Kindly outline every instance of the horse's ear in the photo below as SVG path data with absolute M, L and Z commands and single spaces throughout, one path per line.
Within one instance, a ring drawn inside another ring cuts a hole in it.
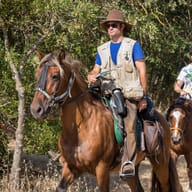
M 62 61 L 63 60 L 64 60 L 66 56 L 66 55 L 65 51 L 61 50 L 59 50 L 58 53 L 58 59 L 61 63 Z
M 39 59 L 40 62 L 42 59 L 45 55 L 45 54 L 37 50 L 35 52 Z

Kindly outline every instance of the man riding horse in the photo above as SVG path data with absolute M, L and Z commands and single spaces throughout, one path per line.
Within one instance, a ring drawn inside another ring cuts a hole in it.
M 111 94 L 115 97 L 115 104 L 118 109 L 117 110 L 123 120 L 119 125 L 125 127 L 124 147 L 124 151 L 120 173 L 120 178 L 125 178 L 134 175 L 135 171 L 135 167 L 137 154 L 136 131 L 135 132 L 138 116 L 138 111 L 140 112 L 139 115 L 144 119 L 149 119 L 153 121 L 155 118 L 154 112 L 154 108 L 153 104 L 151 100 L 147 95 L 147 84 L 146 65 L 144 59 L 144 55 L 141 47 L 138 41 L 132 39 L 124 36 L 126 33 L 131 31 L 131 25 L 127 22 L 125 20 L 122 13 L 118 10 L 111 10 L 108 14 L 107 18 L 100 23 L 102 28 L 109 34 L 110 40 L 97 48 L 96 61 L 93 69 L 88 75 L 88 80 L 90 84 L 94 84 L 97 79 L 97 75 L 101 72 L 107 72 L 109 77 L 113 80 L 113 84 L 109 86 L 111 90 Z M 129 116 L 126 114 L 131 113 Z M 138 150 L 142 151 L 141 149 Z
M 192 48 L 190 48 L 189 51 L 189 55 L 190 59 L 189 57 L 191 63 L 190 63 L 186 66 L 183 67 L 180 72 L 175 83 L 174 88 L 175 92 L 179 93 L 180 94 L 180 98 L 187 99 L 191 100 L 192 98 Z

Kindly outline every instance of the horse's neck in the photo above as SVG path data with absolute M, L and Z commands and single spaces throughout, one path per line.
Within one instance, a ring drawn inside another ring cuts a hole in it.
M 95 118 L 96 110 L 98 111 L 98 108 L 100 108 L 104 107 L 101 101 L 94 98 L 89 92 L 87 84 L 80 76 L 77 76 L 71 91 L 71 98 L 69 97 L 66 103 L 63 105 L 62 110 L 61 118 L 63 123 L 63 127 L 67 127 L 66 131 L 70 132 L 70 134 L 73 134 L 71 129 L 76 130 L 77 133 L 82 127 L 82 124 L 85 124 L 90 121 L 91 118 Z M 84 126 L 85 129 L 88 129 L 87 126 Z
M 91 116 L 93 111 L 96 109 L 94 109 L 96 105 L 94 105 L 95 102 L 93 97 L 87 92 L 79 92 L 79 93 L 75 95 L 71 95 L 74 96 L 64 105 L 63 106 L 61 116 L 62 121 L 63 119 L 63 123 L 69 127 L 72 127 L 72 125 L 75 129 L 74 125 L 78 127 L 82 122 L 86 121 L 87 118 L 88 120 L 90 115 Z
M 96 117 L 95 115 L 97 114 L 96 111 L 98 111 L 97 105 L 91 104 L 91 97 L 86 95 L 85 95 L 63 107 L 61 117 L 62 124 L 63 126 L 62 133 L 64 140 L 69 143 L 67 145 L 73 146 L 77 146 L 82 142 L 85 140 L 89 140 L 93 131 L 97 126 L 94 126 L 93 123 Z

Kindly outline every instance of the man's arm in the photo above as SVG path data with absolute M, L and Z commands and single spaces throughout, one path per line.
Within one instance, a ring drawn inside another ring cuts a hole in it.
M 181 88 L 183 84 L 183 81 L 181 80 L 177 80 L 174 85 L 174 91 L 180 94 L 180 95 L 184 95 L 187 93 Z
M 144 92 L 144 95 L 147 95 L 147 80 L 146 69 L 146 65 L 144 59 L 140 59 L 136 61 L 135 60 L 135 64 L 138 71 L 141 84 L 142 87 Z
M 89 72 L 87 78 L 89 83 L 94 83 L 96 80 L 96 75 L 99 74 L 101 69 L 99 65 L 95 64 L 95 65 L 91 72 Z

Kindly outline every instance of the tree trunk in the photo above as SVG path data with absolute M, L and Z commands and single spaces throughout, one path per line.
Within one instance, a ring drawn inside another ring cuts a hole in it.
M 15 191 L 19 189 L 20 185 L 20 174 L 21 170 L 20 166 L 21 160 L 21 156 L 23 149 L 23 142 L 24 122 L 25 117 L 24 119 L 25 114 L 24 107 L 24 88 L 22 85 L 22 84 L 19 72 L 17 70 L 13 61 L 12 56 L 9 50 L 9 43 L 7 33 L 7 31 L 5 27 L 3 27 L 3 32 L 5 49 L 8 62 L 10 65 L 16 85 L 16 89 L 18 93 L 19 100 L 18 109 L 18 126 L 16 132 L 16 144 L 13 158 L 13 162 L 11 170 L 10 179 L 10 183 L 11 183 L 10 187 L 10 191 Z
M 12 56 L 10 52 L 9 41 L 7 31 L 7 29 L 5 25 L 3 25 L 3 21 L 1 17 L 0 19 L 2 26 L 3 35 L 4 39 L 4 43 L 6 55 L 6 57 L 12 71 L 14 82 L 15 80 L 16 86 L 16 90 L 18 94 L 19 103 L 18 106 L 18 126 L 16 130 L 15 136 L 16 140 L 15 149 L 13 157 L 13 161 L 10 176 L 10 191 L 14 191 L 19 190 L 20 186 L 21 163 L 23 148 L 24 130 L 25 124 L 24 120 L 25 120 L 25 93 L 24 88 L 22 84 L 21 78 L 21 74 L 17 69 Z M 21 69 L 28 59 L 30 55 L 34 52 L 44 39 L 45 39 L 46 35 L 42 35 L 28 52 L 26 53 L 21 62 L 21 63 L 20 67 Z

